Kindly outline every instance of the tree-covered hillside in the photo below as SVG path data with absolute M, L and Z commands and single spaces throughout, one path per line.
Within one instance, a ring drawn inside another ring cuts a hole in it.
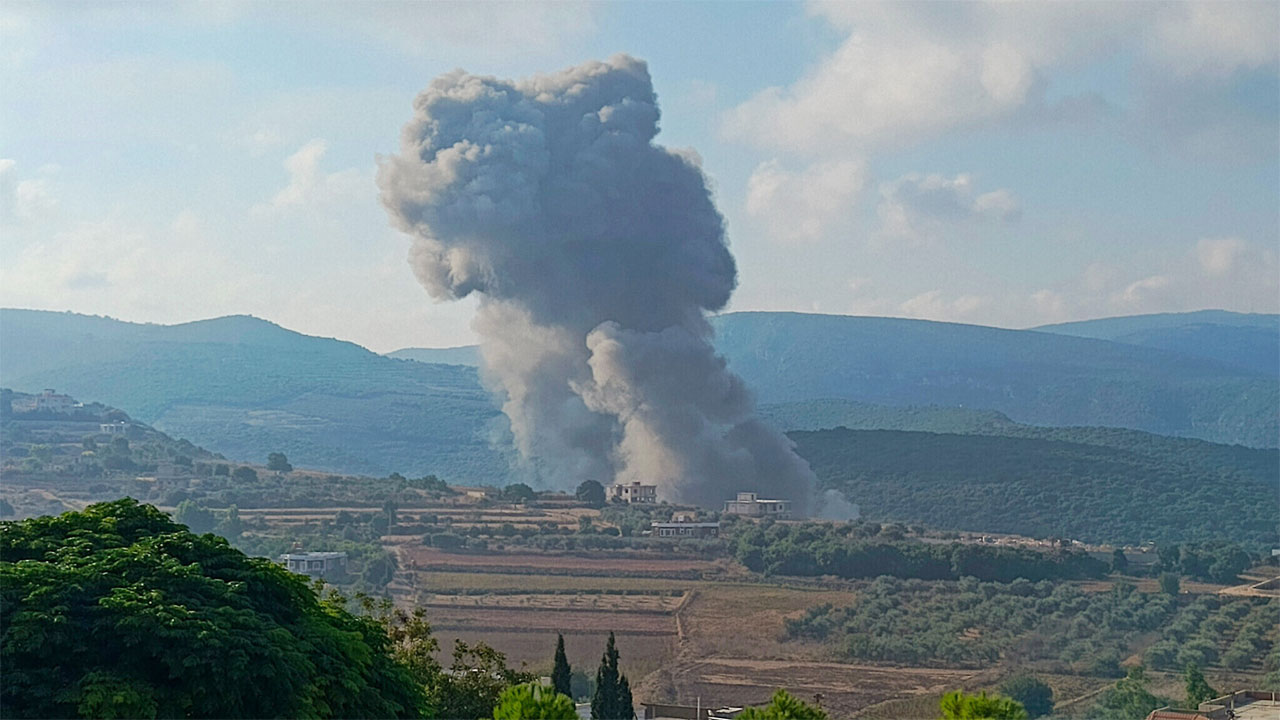
M 1153 348 L 1214 360 L 1229 365 L 1273 376 L 1280 370 L 1280 316 L 1272 314 L 1248 314 L 1214 310 L 1157 314 L 1099 319 L 1043 326 L 1036 330 L 1058 334 L 1100 339 Z
M 825 487 L 840 489 L 871 520 L 895 520 L 947 529 L 1021 534 L 1036 537 L 1064 537 L 1100 543 L 1179 542 L 1228 539 L 1257 548 L 1273 546 L 1277 538 L 1276 496 L 1280 489 L 1280 452 L 1105 429 L 1026 429 L 1037 436 L 1015 437 L 840 429 L 789 433 Z
M 1111 426 L 1260 447 L 1275 447 L 1280 436 L 1280 384 L 1276 373 L 1263 374 L 1181 354 L 1120 343 L 1039 332 L 901 319 L 779 313 L 735 313 L 712 318 L 718 348 L 766 404 L 835 398 L 887 405 L 944 406 L 996 410 L 1021 423 L 1056 426 Z
M 506 472 L 507 462 L 492 446 L 501 443 L 505 426 L 489 394 L 480 387 L 473 368 L 424 364 L 382 357 L 350 343 L 302 335 L 251 317 L 231 317 L 173 326 L 143 325 L 65 313 L 5 310 L 0 315 L 0 377 L 5 385 L 22 391 L 50 387 L 82 397 L 94 397 L 172 435 L 191 438 L 211 450 L 235 459 L 261 458 L 272 452 L 283 452 L 307 468 L 385 475 L 395 471 L 415 475 L 434 471 L 451 480 L 487 480 Z

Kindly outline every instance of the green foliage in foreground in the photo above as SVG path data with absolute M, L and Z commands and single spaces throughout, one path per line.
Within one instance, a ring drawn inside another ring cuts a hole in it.
M 1035 429 L 1044 437 L 1011 437 L 841 429 L 788 433 L 825 487 L 837 489 L 857 501 L 867 519 L 918 523 L 942 529 L 1021 534 L 1034 537 L 1065 537 L 1090 542 L 1134 544 L 1151 540 L 1159 544 L 1227 540 L 1255 549 L 1270 548 L 1278 540 L 1274 508 L 1280 474 L 1280 451 L 1254 449 L 1099 428 Z
M 984 691 L 973 696 L 957 690 L 944 695 L 940 702 L 940 709 L 943 720 L 1027 720 L 1029 714 L 1020 703 L 1010 698 L 998 695 L 987 695 Z
M 828 714 L 819 708 L 810 705 L 789 694 L 785 690 L 779 689 L 774 693 L 768 705 L 760 707 L 749 707 L 736 717 L 740 720 L 828 720 Z
M 554 688 L 536 683 L 526 683 L 507 688 L 501 694 L 493 711 L 493 720 L 577 720 L 577 715 L 574 703 L 568 696 L 558 692 Z
M 425 695 L 404 665 L 393 660 L 388 635 L 376 619 L 349 614 L 338 597 L 319 599 L 304 579 L 267 560 L 247 557 L 216 536 L 192 534 L 153 507 L 128 499 L 89 506 L 86 511 L 0 524 L 0 656 L 6 669 L 0 693 L 7 716 L 21 717 L 417 717 L 425 708 Z

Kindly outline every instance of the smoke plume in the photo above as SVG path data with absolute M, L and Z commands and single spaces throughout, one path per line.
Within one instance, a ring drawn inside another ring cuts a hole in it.
M 515 82 L 456 71 L 438 78 L 416 98 L 414 117 L 403 130 L 400 154 L 379 159 L 378 185 L 393 223 L 413 238 L 409 261 L 422 284 L 437 300 L 481 295 L 475 329 L 481 335 L 485 382 L 500 396 L 520 454 L 546 480 L 564 487 L 585 479 L 654 482 L 665 499 L 715 506 L 740 489 L 790 499 L 805 510 L 813 489 L 813 475 L 786 437 L 756 419 L 751 393 L 712 348 L 706 313 L 723 308 L 736 284 L 736 266 L 726 244 L 723 222 L 695 157 L 654 144 L 660 112 L 645 63 L 621 56 Z

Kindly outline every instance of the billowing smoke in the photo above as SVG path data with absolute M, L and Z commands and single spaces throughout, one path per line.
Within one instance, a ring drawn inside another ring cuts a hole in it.
M 645 63 L 624 55 L 517 82 L 453 72 L 436 79 L 416 100 L 414 117 L 403 130 L 400 154 L 380 159 L 378 185 L 394 224 L 413 237 L 410 264 L 430 294 L 439 300 L 481 295 L 475 329 L 481 335 L 485 382 L 500 395 L 520 454 L 548 481 L 565 487 L 585 479 L 656 482 L 664 498 L 713 506 L 740 490 L 787 498 L 806 509 L 812 492 L 814 476 L 786 437 L 757 420 L 751 393 L 712 348 L 706 313 L 724 307 L 736 283 L 736 268 L 725 242 L 724 225 L 695 157 L 655 145 L 660 113 Z

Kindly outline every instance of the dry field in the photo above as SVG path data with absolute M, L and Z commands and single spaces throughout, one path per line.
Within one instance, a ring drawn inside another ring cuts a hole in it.
M 572 611 L 610 613 L 639 613 L 669 615 L 673 613 L 683 600 L 683 596 L 591 594 L 548 594 L 544 593 L 514 594 L 463 595 L 420 592 L 416 596 L 415 605 L 423 607 L 469 609 L 484 608 L 513 609 L 537 611 Z
M 711 561 L 667 558 L 621 553 L 594 553 L 590 556 L 562 555 L 531 553 L 489 554 L 472 554 L 448 553 L 429 547 L 402 545 L 396 549 L 401 566 L 413 570 L 482 572 L 489 573 L 577 575 L 581 576 L 666 577 L 695 579 L 718 570 L 724 564 Z

